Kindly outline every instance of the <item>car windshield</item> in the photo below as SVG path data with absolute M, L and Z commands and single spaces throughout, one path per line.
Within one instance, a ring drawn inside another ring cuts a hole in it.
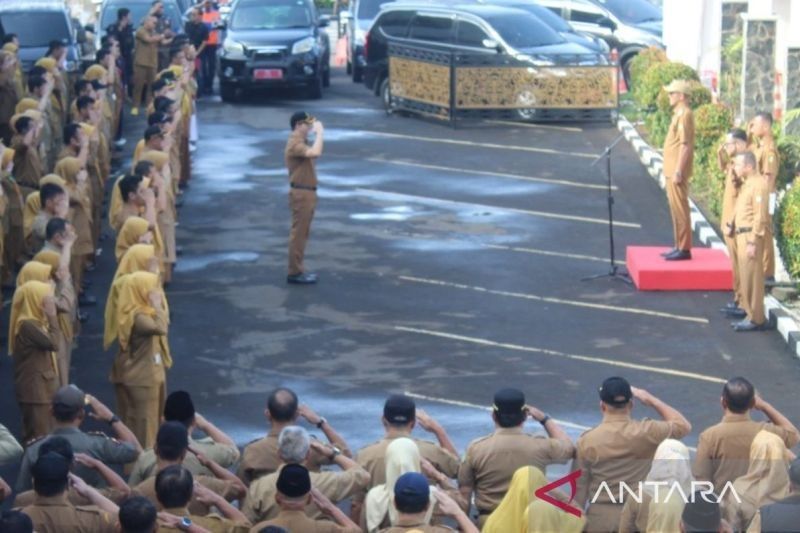
M 7 12 L 0 15 L 0 25 L 3 34 L 10 33 L 16 33 L 19 39 L 21 47 L 46 47 L 51 40 L 71 41 L 66 19 L 63 13 L 54 11 L 50 12 L 32 12 Z
M 117 10 L 123 7 L 130 9 L 131 14 L 131 18 L 134 28 L 137 28 L 150 10 L 152 6 L 150 2 L 116 2 L 114 3 L 107 3 L 104 8 L 102 15 L 100 27 L 104 30 L 117 21 Z M 171 3 L 168 3 L 164 5 L 164 12 L 170 22 L 170 26 L 173 31 L 177 33 L 182 33 L 181 24 L 181 16 L 177 6 Z
M 564 43 L 564 39 L 537 17 L 527 12 L 521 12 L 513 14 L 488 15 L 483 17 L 499 34 L 508 45 L 519 50 L 536 47 Z
M 392 2 L 394 0 L 359 0 L 357 8 L 356 18 L 362 20 L 373 20 L 377 15 L 382 5 Z
M 516 5 L 515 7 L 523 9 L 533 14 L 557 32 L 565 32 L 570 33 L 574 31 L 572 27 L 563 18 L 544 6 L 529 3 Z
M 593 0 L 598 4 L 606 8 L 623 22 L 630 24 L 638 24 L 655 21 L 661 21 L 663 18 L 662 11 L 647 0 Z
M 307 3 L 303 0 L 280 0 L 267 3 L 261 2 L 241 3 L 233 10 L 230 29 L 237 30 L 302 28 L 312 26 L 312 16 Z

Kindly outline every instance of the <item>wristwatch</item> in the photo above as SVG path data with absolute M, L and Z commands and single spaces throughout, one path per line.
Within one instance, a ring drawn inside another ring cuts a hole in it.
M 546 426 L 544 425 L 552 418 L 548 415 L 545 415 L 539 422 L 542 426 Z
M 193 524 L 190 518 L 186 516 L 183 516 L 178 526 L 180 530 L 188 530 Z
M 327 421 L 324 417 L 320 417 L 320 419 L 316 426 L 318 429 L 322 429 L 322 426 L 327 423 Z
M 341 450 L 337 447 L 333 445 L 330 445 L 332 452 L 330 456 L 329 455 L 329 460 L 334 461 L 337 456 L 341 454 Z
M 110 425 L 108 426 L 113 426 L 114 423 L 120 422 L 120 418 L 116 415 L 112 415 L 112 417 L 106 422 Z

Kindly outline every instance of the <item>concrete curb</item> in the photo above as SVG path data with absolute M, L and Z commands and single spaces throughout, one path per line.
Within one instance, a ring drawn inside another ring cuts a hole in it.
M 635 128 L 624 116 L 620 115 L 617 123 L 617 127 L 638 154 L 641 161 L 650 175 L 659 185 L 664 190 L 665 180 L 663 174 L 663 159 L 660 153 L 647 144 L 641 137 Z M 793 354 L 800 358 L 800 327 L 791 315 L 776 298 L 768 294 L 765 298 L 765 309 L 770 325 L 778 331 Z M 707 220 L 690 198 L 691 222 L 695 236 L 706 246 L 722 250 L 727 254 L 728 250 L 714 228 Z M 780 257 L 776 255 L 776 261 L 780 262 Z

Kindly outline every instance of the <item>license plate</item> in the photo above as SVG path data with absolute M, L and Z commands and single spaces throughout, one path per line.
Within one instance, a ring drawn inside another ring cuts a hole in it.
M 254 78 L 257 80 L 269 80 L 282 79 L 283 73 L 281 69 L 254 69 Z

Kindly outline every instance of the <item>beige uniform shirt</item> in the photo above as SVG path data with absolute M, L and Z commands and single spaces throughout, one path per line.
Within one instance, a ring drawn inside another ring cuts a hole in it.
M 472 441 L 467 449 L 458 474 L 459 486 L 472 486 L 475 493 L 475 504 L 478 510 L 484 514 L 493 510 L 497 507 L 507 491 L 515 471 L 524 466 L 535 466 L 544 472 L 549 464 L 568 462 L 574 455 L 574 446 L 570 443 L 555 439 L 524 433 L 522 427 L 497 428 L 494 433 Z
M 761 141 L 760 147 L 755 152 L 757 159 L 757 165 L 758 173 L 763 176 L 770 174 L 774 180 L 776 178 L 780 169 L 780 157 L 774 139 L 770 138 L 766 138 Z M 774 187 L 768 192 L 775 192 L 776 188 Z
M 260 533 L 266 526 L 275 526 L 283 528 L 292 533 L 296 532 L 301 533 L 351 533 L 350 529 L 340 526 L 333 522 L 325 520 L 315 520 L 308 517 L 305 513 L 298 511 L 282 511 L 274 519 L 261 522 L 257 524 L 250 529 L 250 533 Z M 353 528 L 352 532 L 361 531 Z
M 308 187 L 317 187 L 317 179 L 315 167 L 315 159 L 309 158 L 307 154 L 310 148 L 307 144 L 303 136 L 298 132 L 293 132 L 288 139 L 285 149 L 285 163 L 289 172 L 291 183 Z
M 598 426 L 583 433 L 576 443 L 576 456 L 571 471 L 582 470 L 582 474 L 577 483 L 576 503 L 579 507 L 595 495 L 601 483 L 605 481 L 611 489 L 614 499 L 618 498 L 620 481 L 635 486 L 644 479 L 649 471 L 656 449 L 661 442 L 668 438 L 679 439 L 686 435 L 672 422 L 651 420 L 647 419 L 639 421 L 631 419 L 630 415 L 623 413 L 608 413 Z M 597 503 L 610 503 L 607 491 L 601 489 L 597 498 Z
M 768 208 L 769 200 L 769 193 L 766 181 L 762 176 L 754 174 L 746 178 L 737 197 L 734 215 L 734 223 L 737 230 L 750 228 L 750 236 L 765 237 L 769 220 Z M 753 237 L 747 240 L 754 240 Z
M 379 530 L 379 533 L 449 533 L 456 530 L 448 527 L 424 524 L 418 524 L 420 525 L 402 526 L 394 526 Z
M 695 129 L 692 110 L 685 104 L 678 104 L 674 110 L 663 149 L 663 173 L 666 178 L 673 178 L 678 170 L 682 170 L 684 183 L 692 176 Z M 688 148 L 690 154 L 686 164 L 686 168 L 678 168 L 679 163 L 680 147 L 685 144 Z
M 727 224 L 733 224 L 734 212 L 736 200 L 742 183 L 740 179 L 735 174 L 733 167 L 733 163 L 729 162 L 724 170 L 725 174 L 725 180 L 722 203 L 721 214 L 721 229 L 724 234 L 728 234 L 730 230 Z
M 353 468 L 339 472 L 310 472 L 311 485 L 327 497 L 335 504 L 351 497 L 358 492 L 365 490 L 369 482 L 369 474 L 361 468 Z M 275 500 L 277 480 L 280 470 L 271 474 L 261 477 L 250 485 L 246 499 L 242 507 L 242 511 L 252 523 L 264 520 L 269 520 L 278 516 L 281 511 Z M 316 505 L 311 504 L 306 507 L 306 515 L 313 519 L 322 518 L 322 514 Z
M 278 454 L 278 444 L 279 430 L 271 429 L 267 436 L 253 441 L 245 446 L 242 453 L 242 458 L 238 471 L 238 476 L 248 485 L 255 480 L 265 475 L 275 472 L 280 466 L 282 462 Z M 310 472 L 320 472 L 320 466 L 333 464 L 329 458 L 311 449 L 308 462 Z M 333 443 L 344 455 L 350 457 L 351 453 L 344 440 Z
M 28 490 L 17 494 L 14 499 L 13 507 L 18 508 L 31 506 L 36 502 L 37 494 L 32 490 Z M 122 491 L 117 489 L 105 488 L 95 489 L 102 495 L 116 504 L 122 503 L 128 496 L 127 491 Z M 89 499 L 81 495 L 70 485 L 66 492 L 68 502 L 75 506 L 91 506 L 92 504 Z
M 72 533 L 112 533 L 116 531 L 116 518 L 95 507 L 74 506 L 68 501 L 66 492 L 60 495 L 51 497 L 45 497 L 37 495 L 33 504 L 20 510 L 33 520 L 34 530 L 38 533 L 59 533 L 68 531 Z
M 194 476 L 194 481 L 200 484 L 226 499 L 227 501 L 231 501 L 236 495 L 235 485 L 232 482 L 212 477 L 202 475 Z M 152 502 L 159 510 L 163 510 L 163 507 L 158 500 L 155 486 L 156 478 L 150 477 L 139 484 L 132 489 L 133 495 L 143 496 Z M 205 516 L 211 512 L 210 507 L 201 502 L 193 495 L 188 505 L 189 514 L 201 516 Z
M 213 442 L 207 438 L 196 440 L 189 438 L 189 445 L 224 468 L 228 468 L 238 460 L 239 454 L 237 447 Z M 147 449 L 141 453 L 134 466 L 128 481 L 130 486 L 136 486 L 146 479 L 154 476 L 158 473 L 157 464 L 157 458 L 153 449 Z M 182 465 L 194 476 L 203 475 L 210 477 L 214 477 L 212 472 L 202 465 L 193 453 L 187 453 Z
M 748 472 L 750 448 L 755 435 L 763 429 L 780 436 L 787 448 L 791 448 L 799 442 L 794 432 L 767 422 L 758 422 L 751 419 L 748 413 L 737 414 L 728 413 L 723 416 L 721 422 L 704 430 L 699 437 L 693 473 L 697 481 L 711 481 L 719 492 L 725 484 L 732 481 Z
M 203 516 L 190 514 L 186 507 L 183 508 L 175 508 L 165 509 L 166 512 L 181 517 L 188 516 L 192 523 L 203 528 L 213 533 L 247 533 L 250 529 L 251 523 L 238 523 L 214 513 Z M 159 526 L 158 532 L 180 532 L 181 530 L 177 528 Z

